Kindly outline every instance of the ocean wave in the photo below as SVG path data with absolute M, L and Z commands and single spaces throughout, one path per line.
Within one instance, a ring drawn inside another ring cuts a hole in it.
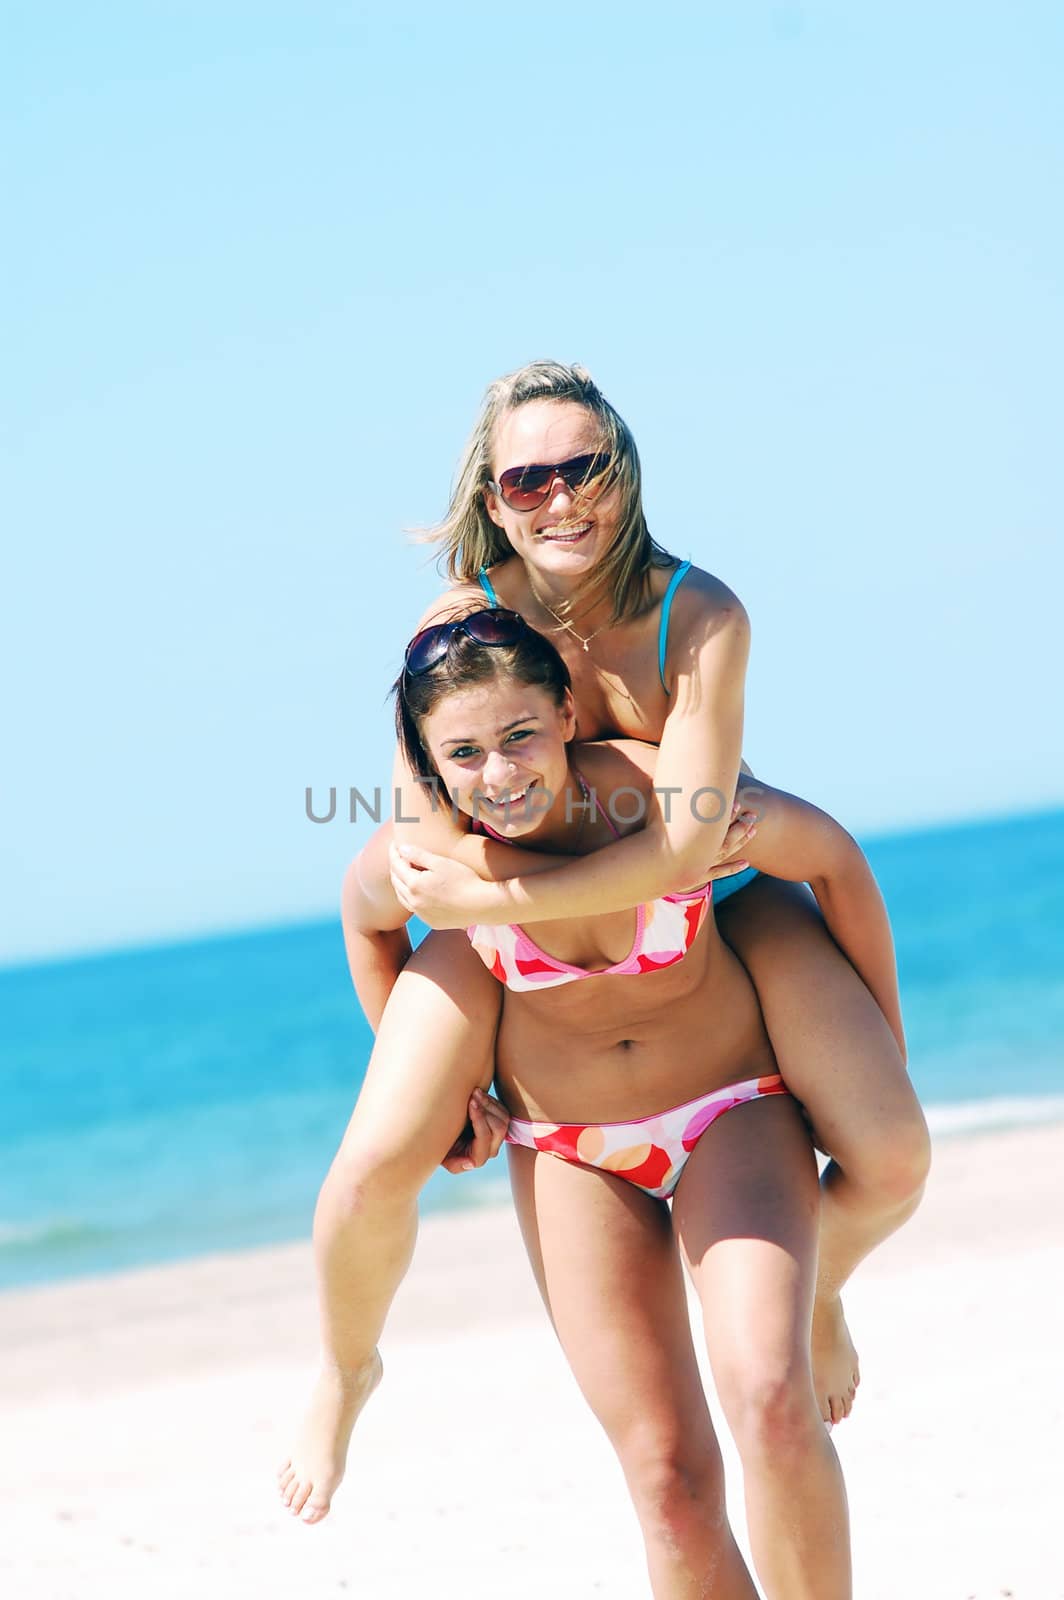
M 65 1218 L 48 1218 L 22 1223 L 0 1222 L 0 1251 L 29 1250 L 35 1251 L 97 1243 L 108 1235 L 108 1230 L 82 1220 Z
M 1060 1095 L 995 1097 L 971 1101 L 926 1106 L 925 1113 L 932 1136 L 940 1137 L 1037 1125 L 1064 1120 L 1064 1094 Z

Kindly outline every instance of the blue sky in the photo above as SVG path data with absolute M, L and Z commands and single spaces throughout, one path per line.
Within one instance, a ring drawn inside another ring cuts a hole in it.
M 304 788 L 387 783 L 390 743 L 386 688 L 437 575 L 402 530 L 436 518 L 485 383 L 540 354 L 583 361 L 634 427 L 644 460 L 648 517 L 659 541 L 721 574 L 744 598 L 754 622 L 746 752 L 759 773 L 824 805 L 861 833 L 1064 801 L 1060 722 L 1062 256 L 1064 12 L 1053 4 L 763 3 L 591 7 L 407 6 L 397 15 L 349 3 L 101 3 L 86 8 L 7 5 L 1 84 L 8 228 L 2 630 L 5 682 L 0 961 L 330 912 L 361 828 L 305 821 Z

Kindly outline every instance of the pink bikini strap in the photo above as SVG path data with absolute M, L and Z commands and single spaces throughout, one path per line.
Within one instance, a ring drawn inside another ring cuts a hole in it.
M 619 839 L 621 835 L 609 813 L 599 806 L 595 791 L 589 787 L 581 772 L 574 767 L 573 771 L 585 802 L 590 802 L 593 809 L 593 816 L 601 816 L 615 839 Z

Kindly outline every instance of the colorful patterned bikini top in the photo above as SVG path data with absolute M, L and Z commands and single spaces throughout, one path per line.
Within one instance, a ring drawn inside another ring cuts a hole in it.
M 584 969 L 565 962 L 541 949 L 520 925 L 472 926 L 465 930 L 473 946 L 494 976 L 510 990 L 528 992 L 560 986 L 580 979 L 605 975 L 637 975 L 661 970 L 679 962 L 690 949 L 707 916 L 712 899 L 712 882 L 689 892 L 666 895 L 637 907 L 635 937 L 631 951 L 622 961 L 602 969 Z M 586 801 L 597 810 L 597 799 L 579 772 L 575 774 Z M 487 824 L 474 823 L 475 830 L 500 838 Z M 608 814 L 602 814 L 615 837 L 619 836 Z

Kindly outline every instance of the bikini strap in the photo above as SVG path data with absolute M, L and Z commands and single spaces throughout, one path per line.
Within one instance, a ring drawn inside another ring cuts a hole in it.
M 501 603 L 487 574 L 487 568 L 482 566 L 478 574 L 478 579 L 486 597 L 492 607 L 499 607 Z
M 687 560 L 681 563 L 673 573 L 662 600 L 659 628 L 658 648 L 659 674 L 665 693 L 669 693 L 665 677 L 666 658 L 669 622 L 673 599 L 676 591 L 691 567 L 691 561 Z
M 573 772 L 576 778 L 585 802 L 590 803 L 594 815 L 601 815 L 607 826 L 616 840 L 622 837 L 611 816 L 599 806 L 597 796 L 594 790 L 590 788 L 581 772 L 574 767 Z

